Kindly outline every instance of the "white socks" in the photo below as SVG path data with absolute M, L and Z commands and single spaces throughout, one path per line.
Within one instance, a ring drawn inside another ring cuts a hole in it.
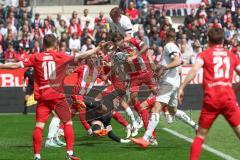
M 71 156 L 72 154 L 73 156 L 73 151 L 71 150 L 66 152 L 68 153 L 67 154 Z
M 41 159 L 41 158 L 40 154 L 35 154 L 34 157 L 35 158 Z
M 186 113 L 181 110 L 178 109 L 176 113 L 175 114 L 176 117 L 180 119 L 184 122 L 190 126 L 195 129 L 196 128 L 196 124 Z
M 146 141 L 150 141 L 149 140 L 152 136 L 153 131 L 154 131 L 157 126 L 159 122 L 160 114 L 158 113 L 151 113 L 151 117 L 150 118 L 148 127 L 143 137 Z
M 130 107 L 129 107 L 125 110 L 127 114 L 131 119 L 131 120 L 133 123 L 137 121 L 136 120 L 134 116 L 134 114 L 131 109 Z
M 57 117 L 53 117 L 49 126 L 48 139 L 54 138 L 59 128 L 60 124 L 60 119 Z

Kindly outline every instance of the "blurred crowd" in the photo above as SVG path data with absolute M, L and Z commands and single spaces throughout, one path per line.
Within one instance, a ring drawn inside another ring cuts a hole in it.
M 33 14 L 30 6 L 28 0 L 21 0 L 17 3 L 13 4 L 0 4 L 0 62 L 11 62 L 24 60 L 30 54 L 42 51 L 43 47 L 42 38 L 48 34 L 53 34 L 59 39 L 59 50 L 69 55 L 73 55 L 94 48 L 101 41 L 107 39 L 110 28 L 108 16 L 104 15 L 104 12 L 100 11 L 98 16 L 94 17 L 90 16 L 88 8 L 81 13 L 73 10 L 71 17 L 68 18 L 59 13 L 55 19 L 48 15 L 44 18 L 38 13 Z M 181 50 L 183 58 L 187 64 L 191 64 L 195 61 L 197 54 L 207 47 L 207 38 L 206 34 L 209 28 L 214 27 L 222 27 L 225 31 L 225 47 L 240 55 L 240 0 L 212 0 L 211 3 L 206 0 L 204 0 L 197 9 L 192 9 L 190 14 L 184 17 L 184 24 L 177 27 L 177 42 Z M 167 15 L 167 11 L 150 8 L 148 0 L 140 0 L 132 1 L 120 1 L 119 6 L 124 14 L 128 16 L 134 26 L 134 37 L 138 38 L 146 43 L 152 51 L 156 58 L 160 58 L 162 53 L 165 40 L 166 32 L 173 27 L 173 22 L 171 17 Z

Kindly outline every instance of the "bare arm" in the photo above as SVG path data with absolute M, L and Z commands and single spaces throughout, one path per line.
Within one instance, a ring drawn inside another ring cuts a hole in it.
M 100 46 L 99 46 L 95 48 L 87 51 L 80 54 L 77 54 L 75 57 L 75 61 L 79 61 L 78 60 L 87 58 L 92 55 L 93 55 L 98 52 L 101 48 Z
M 147 52 L 148 48 L 148 46 L 144 43 L 141 49 L 138 54 L 139 55 L 143 54 L 143 53 Z
M 0 69 L 13 69 L 22 68 L 22 62 L 15 62 L 17 63 L 9 62 L 11 63 L 6 63 L 4 64 L 0 63 Z
M 179 56 L 177 56 L 173 58 L 171 63 L 168 64 L 165 69 L 167 70 L 170 69 L 177 67 L 183 64 L 182 63 L 182 62 Z
M 192 68 L 187 75 L 185 79 L 182 83 L 179 89 L 178 95 L 178 99 L 181 104 L 183 99 L 184 93 L 184 91 L 183 91 L 186 86 L 194 79 L 199 70 L 203 65 L 202 63 L 197 61 L 193 66 Z

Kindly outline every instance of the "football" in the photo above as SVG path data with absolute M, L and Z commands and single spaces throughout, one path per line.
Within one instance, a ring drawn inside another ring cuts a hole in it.
M 114 62 L 119 64 L 120 63 L 125 63 L 127 59 L 127 54 L 124 52 L 116 52 L 113 56 L 113 58 Z

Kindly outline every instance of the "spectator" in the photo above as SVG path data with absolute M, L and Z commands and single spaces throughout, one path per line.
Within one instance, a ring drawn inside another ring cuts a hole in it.
M 236 11 L 238 7 L 239 9 L 240 5 L 240 2 L 237 0 L 229 0 L 226 5 L 231 11 L 231 12 L 233 15 Z
M 73 10 L 71 19 L 75 19 L 76 22 L 74 22 L 78 24 L 81 25 L 81 21 L 79 17 L 78 18 L 78 14 L 77 11 L 74 11 Z M 70 21 L 71 21 L 71 20 L 70 19 Z
M 37 28 L 42 28 L 43 26 L 43 22 L 41 18 L 40 20 L 40 15 L 41 14 L 37 13 L 36 12 L 35 17 L 32 22 L 32 28 L 39 27 Z
M 68 34 L 71 35 L 76 32 L 77 32 L 78 36 L 81 36 L 82 35 L 82 31 L 81 27 L 79 23 L 77 23 L 77 19 L 73 18 L 70 20 L 70 25 L 68 29 Z
M 81 51 L 82 52 L 84 52 L 91 49 L 95 48 L 95 45 L 92 44 L 92 39 L 91 38 L 87 38 L 86 40 L 86 44 L 83 45 Z
M 4 42 L 3 47 L 4 51 L 8 50 L 9 49 L 9 45 L 12 45 L 14 50 L 17 50 L 18 49 L 18 45 L 16 41 L 15 41 L 12 33 L 10 31 L 7 36 L 7 38 Z
M 59 14 L 58 12 L 57 17 L 54 21 L 54 25 L 57 29 L 59 27 L 62 20 L 64 21 L 66 26 L 69 26 L 69 22 L 65 16 L 63 16 L 60 12 Z
M 45 19 L 44 22 L 44 26 L 42 30 L 44 31 L 42 31 L 44 35 L 53 34 L 53 30 L 51 29 L 55 26 L 51 26 L 53 25 L 49 22 L 49 19 Z
M 19 49 L 19 51 L 16 55 L 15 60 L 18 61 L 24 61 L 28 56 L 28 50 L 30 49 L 23 46 L 20 46 Z
M 69 41 L 69 49 L 76 52 L 79 52 L 81 48 L 81 42 L 77 33 L 78 32 L 74 32 L 71 37 Z
M 8 46 L 7 51 L 5 53 L 5 63 L 8 62 L 16 62 L 16 50 L 15 52 L 13 43 L 9 43 Z
M 190 25 L 191 25 L 191 24 L 195 19 L 195 9 L 191 9 L 191 14 L 185 17 L 184 22 L 184 26 L 188 26 L 187 27 Z
M 84 12 L 82 17 L 81 18 L 81 24 L 82 26 L 86 26 L 86 23 L 89 23 L 88 26 L 89 24 L 89 27 L 93 29 L 94 27 L 94 22 L 92 21 L 94 21 L 92 17 L 90 16 L 89 15 L 89 10 L 88 9 L 84 9 Z
M 144 25 L 145 26 L 147 22 L 148 12 L 149 14 L 149 6 L 148 6 L 146 1 L 143 1 L 142 4 L 142 6 L 139 10 L 139 19 L 140 23 Z
M 61 19 L 59 24 L 56 29 L 57 33 L 58 40 L 59 39 L 61 38 L 61 34 L 64 32 L 67 32 L 67 26 L 65 20 Z
M 71 52 L 67 47 L 67 43 L 64 41 L 63 40 L 60 44 L 59 49 L 59 51 L 64 53 L 70 56 L 74 56 L 75 55 L 71 54 L 75 52 Z
M 138 22 L 139 15 L 138 11 L 135 7 L 135 3 L 133 2 L 129 2 L 129 5 L 125 12 L 125 13 L 130 19 L 132 23 L 133 24 L 137 24 Z
M 35 40 L 32 48 L 31 51 L 32 54 L 36 53 L 40 53 L 42 50 L 40 46 L 41 46 L 39 41 L 37 40 Z
M 226 10 L 225 11 L 225 7 L 223 7 L 223 2 L 219 1 L 216 3 L 216 5 L 214 10 L 215 16 L 218 16 L 216 17 L 220 18 L 224 15 Z
M 213 23 L 211 23 L 209 24 L 209 28 L 222 28 L 222 26 L 218 19 L 219 18 L 214 18 Z
M 190 64 L 194 64 L 196 61 L 197 55 L 202 52 L 201 45 L 199 41 L 197 40 L 196 39 L 192 45 L 193 51 L 191 55 L 190 62 Z
M 233 17 L 233 21 L 236 25 L 237 28 L 240 28 L 240 7 L 238 8 L 237 9 L 237 10 Z
M 0 34 L 4 36 L 5 38 L 7 35 L 7 28 L 4 27 L 4 23 L 3 20 L 0 20 Z
M 167 32 L 170 28 L 168 24 L 164 24 L 161 29 L 159 35 L 159 37 L 163 40 L 167 39 L 166 38 L 166 34 Z
M 102 24 L 105 25 L 107 24 L 107 20 L 105 16 L 104 18 L 104 13 L 105 12 L 101 11 L 99 12 L 99 16 L 95 18 L 94 22 L 96 26 L 99 22 L 100 20 Z

